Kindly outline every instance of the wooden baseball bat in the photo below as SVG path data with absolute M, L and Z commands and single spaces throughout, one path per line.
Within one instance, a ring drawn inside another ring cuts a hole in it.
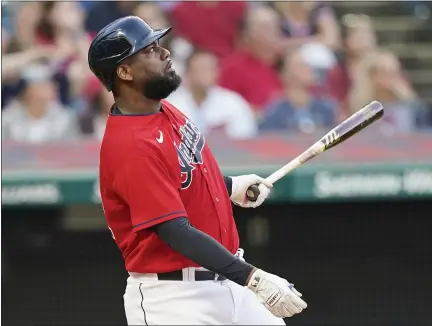
M 318 141 L 290 162 L 266 178 L 268 181 L 272 183 L 276 182 L 287 174 L 319 154 L 341 143 L 382 117 L 384 113 L 383 105 L 377 101 L 373 101 L 355 113 L 331 130 Z M 248 188 L 246 195 L 249 201 L 256 201 L 260 193 L 258 185 L 253 185 Z

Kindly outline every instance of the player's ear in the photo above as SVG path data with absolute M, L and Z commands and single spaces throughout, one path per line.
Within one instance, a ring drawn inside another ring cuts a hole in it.
M 130 67 L 126 65 L 119 65 L 117 68 L 117 74 L 120 79 L 128 81 L 131 81 L 133 78 Z

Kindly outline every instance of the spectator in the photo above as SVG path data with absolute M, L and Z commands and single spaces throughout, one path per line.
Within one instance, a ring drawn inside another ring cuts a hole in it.
M 276 101 L 271 103 L 260 124 L 260 130 L 279 130 L 298 131 L 306 133 L 313 133 L 316 129 L 324 127 L 328 128 L 335 124 L 336 120 L 336 103 L 326 98 L 317 98 L 310 92 L 310 88 L 314 83 L 315 75 L 312 68 L 306 63 L 304 56 L 300 48 L 296 48 L 285 55 L 282 71 L 282 78 L 285 88 L 283 97 Z
M 376 100 L 382 103 L 385 108 L 384 125 L 384 130 L 390 133 L 396 132 L 405 133 L 414 131 L 417 127 L 427 127 L 428 122 L 426 109 L 420 102 L 416 94 L 409 83 L 403 75 L 399 60 L 392 52 L 384 50 L 377 50 L 364 58 L 359 67 L 350 95 L 350 106 L 351 112 L 354 112 L 370 102 Z
M 218 73 L 219 68 L 217 58 L 209 52 L 196 50 L 189 58 L 186 65 L 185 81 L 182 86 L 167 99 L 189 117 L 193 123 L 197 125 L 204 134 L 208 133 L 217 128 L 223 128 L 227 136 L 231 138 L 240 139 L 249 138 L 255 136 L 257 129 L 253 111 L 247 102 L 238 94 L 217 85 Z
M 105 130 L 106 122 L 111 108 L 114 103 L 112 93 L 108 92 L 105 88 L 101 88 L 99 92 L 92 102 L 93 106 L 84 112 L 80 119 L 81 129 L 83 133 L 92 135 L 94 139 L 102 140 Z
M 33 143 L 40 143 L 52 141 L 77 139 L 79 135 L 76 121 L 66 108 L 59 103 L 55 95 L 55 85 L 52 81 L 53 72 L 45 65 L 34 65 L 26 68 L 23 73 L 23 90 L 17 99 L 9 104 L 4 110 L 2 114 L 2 139 Z
M 247 3 L 243 1 L 183 1 L 176 5 L 171 12 L 171 19 L 173 23 L 176 36 L 181 37 L 193 45 L 213 53 L 222 59 L 233 51 L 236 45 L 238 33 L 247 8 Z
M 307 43 L 320 43 L 324 45 L 329 49 L 334 51 L 340 48 L 340 32 L 338 23 L 335 15 L 332 9 L 328 4 L 320 3 L 316 1 L 279 1 L 277 2 L 271 2 L 271 4 L 281 16 L 281 28 L 286 39 L 286 46 L 299 45 Z
M 40 20 L 42 15 L 44 2 L 40 1 L 32 1 L 28 2 L 19 2 L 15 5 L 14 30 L 14 34 L 16 38 L 19 45 L 20 49 L 25 50 L 31 47 L 35 46 L 36 41 L 35 39 L 36 37 L 35 32 L 36 26 Z
M 336 65 L 337 61 L 335 53 L 340 47 L 340 30 L 338 22 L 332 8 L 327 4 L 314 1 L 291 1 L 287 2 L 269 2 L 281 16 L 281 28 L 284 36 L 284 48 L 287 49 L 298 46 L 303 45 L 310 47 L 303 50 L 307 53 L 307 59 L 317 76 L 313 91 L 318 95 L 326 92 L 328 87 L 326 82 L 328 72 Z
M 93 6 L 89 10 L 85 23 L 85 27 L 87 31 L 93 36 L 100 30 L 105 26 L 117 19 L 132 14 L 135 8 L 139 2 L 135 1 L 126 1 L 120 0 L 118 1 L 102 1 L 98 2 Z
M 376 49 L 377 43 L 375 32 L 369 17 L 364 15 L 356 15 L 350 14 L 343 17 L 342 22 L 343 41 L 345 50 L 339 64 L 330 71 L 327 82 L 329 94 L 338 101 L 341 108 L 342 114 L 341 119 L 346 118 L 349 113 L 348 96 L 352 83 L 353 76 L 358 75 L 359 64 L 365 56 Z
M 55 45 L 63 55 L 61 59 L 68 60 L 76 54 L 77 46 L 81 46 L 77 49 L 84 52 L 84 46 L 89 45 L 90 37 L 84 32 L 83 24 L 85 17 L 84 9 L 76 2 L 65 2 L 42 2 L 41 13 L 34 30 L 34 44 L 45 45 Z M 88 41 L 82 45 L 83 40 Z
M 23 51 L 19 51 L 18 45 L 14 38 L 10 36 L 6 30 L 2 28 L 2 45 L 1 49 L 2 57 L 2 74 L 1 97 L 2 101 L 0 106 L 3 108 L 8 105 L 11 100 L 17 95 L 18 91 L 20 74 L 29 64 L 34 63 L 40 60 L 48 60 L 52 55 L 52 49 L 41 47 L 31 47 Z
M 52 56 L 49 48 L 39 47 L 34 47 L 24 51 L 12 53 L 7 53 L 7 48 L 5 53 L 2 46 L 3 63 L 2 61 L 2 81 L 6 81 L 11 78 L 15 77 L 15 75 L 25 69 L 27 65 L 39 60 L 48 59 Z
M 87 56 L 88 50 L 92 37 L 84 30 L 85 12 L 78 2 L 70 2 L 63 1 L 59 2 L 48 2 L 43 5 L 43 13 L 36 29 L 37 42 L 42 45 L 46 44 L 55 46 L 59 53 L 59 57 L 56 62 L 52 63 L 56 65 L 58 74 L 57 79 L 60 86 L 61 101 L 77 109 L 84 107 L 86 101 L 90 101 L 92 96 L 95 96 L 101 86 L 97 79 L 88 69 Z
M 242 39 L 242 47 L 222 61 L 221 68 L 220 85 L 228 89 L 235 91 L 245 98 L 253 107 L 256 112 L 260 111 L 268 102 L 278 96 L 281 90 L 282 86 L 275 68 L 281 53 L 280 41 L 282 36 L 278 24 L 278 18 L 276 13 L 271 8 L 265 7 L 252 7 L 248 13 L 246 19 Z

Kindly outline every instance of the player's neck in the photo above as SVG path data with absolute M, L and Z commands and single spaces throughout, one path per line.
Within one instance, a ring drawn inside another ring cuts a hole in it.
M 115 97 L 115 102 L 120 111 L 124 114 L 146 114 L 157 113 L 160 109 L 161 105 L 160 101 L 152 100 L 149 99 L 140 94 L 128 94 L 128 97 L 121 96 Z

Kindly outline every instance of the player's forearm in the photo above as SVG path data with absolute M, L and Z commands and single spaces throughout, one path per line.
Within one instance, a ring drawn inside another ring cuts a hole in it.
M 171 248 L 201 266 L 209 270 L 224 276 L 242 286 L 245 286 L 254 268 L 255 267 L 237 258 L 217 241 L 208 235 L 190 225 L 189 220 L 185 217 L 171 220 L 153 227 L 153 229 L 163 241 L 167 243 Z

